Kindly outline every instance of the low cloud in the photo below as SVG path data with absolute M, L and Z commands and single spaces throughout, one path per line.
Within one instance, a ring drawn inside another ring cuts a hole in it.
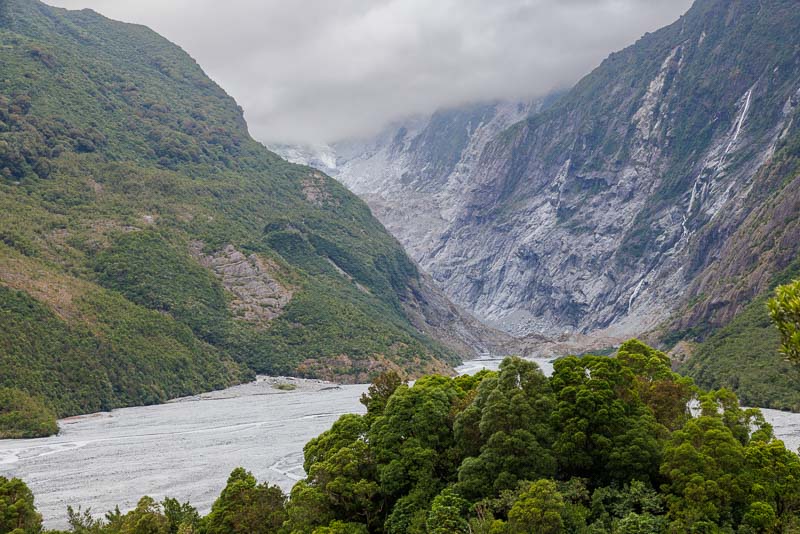
M 51 4 L 72 9 L 90 8 L 114 19 L 145 24 L 184 48 L 244 107 L 252 135 L 264 142 L 330 142 L 372 133 L 392 120 L 474 101 L 510 98 L 529 98 L 572 85 L 611 52 L 629 45 L 644 33 L 673 22 L 690 6 L 691 0 L 447 0 L 211 0 L 47 0 Z

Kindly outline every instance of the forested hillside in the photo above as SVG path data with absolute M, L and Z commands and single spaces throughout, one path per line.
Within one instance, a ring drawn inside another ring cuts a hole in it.
M 392 369 L 408 374 L 446 370 L 456 355 L 424 334 L 427 301 L 415 266 L 360 200 L 330 178 L 310 168 L 287 163 L 250 138 L 240 108 L 185 52 L 145 27 L 110 21 L 88 10 L 74 12 L 51 8 L 35 0 L 0 1 L 0 369 L 0 385 L 33 395 L 60 416 L 133 404 L 150 403 L 244 381 L 256 372 L 287 373 L 355 381 Z

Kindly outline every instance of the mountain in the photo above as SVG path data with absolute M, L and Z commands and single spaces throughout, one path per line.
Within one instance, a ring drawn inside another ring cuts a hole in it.
M 374 137 L 350 140 L 319 146 L 276 145 L 272 148 L 288 160 L 317 168 L 336 178 L 367 202 L 376 216 L 425 270 L 436 267 L 428 264 L 430 252 L 437 244 L 462 208 L 461 203 L 466 182 L 486 144 L 495 136 L 513 124 L 542 108 L 546 100 L 532 101 L 500 101 L 465 105 L 409 118 L 389 125 Z
M 388 368 L 411 374 L 449 370 L 452 363 L 481 343 L 469 324 L 475 322 L 435 291 L 362 201 L 320 171 L 287 162 L 250 138 L 241 109 L 185 52 L 145 27 L 111 21 L 89 10 L 65 12 L 32 0 L 0 1 L 0 161 L 0 387 L 15 388 L 44 401 L 60 416 L 162 400 L 237 383 L 257 373 L 289 373 L 349 381 L 364 380 Z M 495 335 L 483 326 L 474 331 Z
M 800 11 L 791 0 L 699 0 L 674 24 L 646 36 L 624 50 L 613 54 L 569 91 L 539 108 L 532 106 L 509 116 L 514 124 L 484 129 L 498 117 L 480 106 L 441 113 L 415 127 L 404 126 L 354 147 L 356 154 L 334 145 L 338 160 L 333 174 L 362 197 L 442 289 L 457 303 L 488 323 L 521 337 L 535 350 L 544 336 L 569 339 L 588 348 L 616 345 L 626 338 L 646 333 L 672 347 L 679 340 L 703 340 L 730 322 L 770 289 L 781 275 L 796 271 L 800 244 L 800 32 Z M 736 385 L 739 379 L 721 380 L 719 374 L 694 369 L 695 376 L 705 376 L 706 386 Z M 784 373 L 775 352 L 757 366 Z M 690 357 L 696 345 L 681 345 L 682 357 Z M 798 389 L 794 379 L 786 390 Z
M 796 147 L 800 101 L 800 38 L 795 31 L 800 18 L 793 1 L 731 1 L 699 0 L 680 20 L 608 58 L 570 91 L 544 105 L 479 105 L 435 114 L 418 125 L 401 125 L 365 143 L 333 145 L 333 150 L 310 164 L 337 161 L 331 173 L 368 201 L 376 214 L 455 301 L 491 323 L 517 333 L 609 332 L 619 337 L 644 332 L 668 319 L 671 313 L 694 297 L 693 312 L 677 320 L 678 327 L 704 322 L 724 324 L 796 256 Z M 738 252 L 764 219 L 771 223 L 759 226 L 756 250 L 743 257 Z M 740 284 L 740 279 L 757 264 L 758 273 Z
M 799 15 L 793 2 L 718 1 L 700 0 L 676 23 L 642 39 L 633 46 L 611 56 L 551 108 L 507 130 L 488 145 L 469 182 L 466 207 L 434 254 L 439 259 L 432 275 L 480 316 L 527 330 L 554 332 L 568 329 L 586 333 L 603 329 L 620 337 L 640 333 L 666 320 L 687 298 L 686 289 L 704 278 L 708 269 L 724 260 L 719 255 L 753 210 L 763 206 L 770 195 L 793 197 L 784 183 L 797 177 L 786 168 L 776 181 L 765 178 L 763 169 L 791 155 L 800 79 L 797 26 Z M 767 268 L 774 273 L 784 268 L 793 253 L 789 252 Z M 767 260 L 769 254 L 759 254 L 753 261 Z M 714 316 L 695 316 L 696 323 Z

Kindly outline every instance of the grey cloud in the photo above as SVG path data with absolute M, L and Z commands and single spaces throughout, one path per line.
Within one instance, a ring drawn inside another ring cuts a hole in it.
M 670 23 L 687 10 L 692 0 L 232 0 L 225 2 L 211 0 L 47 0 L 51 4 L 74 9 L 88 7 L 114 19 L 145 24 L 183 47 L 245 108 L 252 135 L 265 142 L 329 142 L 373 132 L 390 121 L 418 113 L 479 100 L 534 97 L 573 84 L 611 52 L 632 43 L 644 33 Z

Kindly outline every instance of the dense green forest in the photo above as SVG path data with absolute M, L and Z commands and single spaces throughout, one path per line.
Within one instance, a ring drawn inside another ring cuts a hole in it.
M 418 295 L 419 274 L 400 246 L 372 216 L 365 204 L 329 177 L 279 158 L 250 137 L 240 108 L 184 51 L 146 28 L 112 21 L 93 12 L 55 9 L 34 0 L 0 1 L 0 317 L 0 388 L 13 388 L 60 416 L 163 401 L 168 398 L 220 388 L 247 380 L 257 372 L 366 381 L 389 368 L 413 375 L 447 370 L 458 358 L 412 324 L 405 306 Z

